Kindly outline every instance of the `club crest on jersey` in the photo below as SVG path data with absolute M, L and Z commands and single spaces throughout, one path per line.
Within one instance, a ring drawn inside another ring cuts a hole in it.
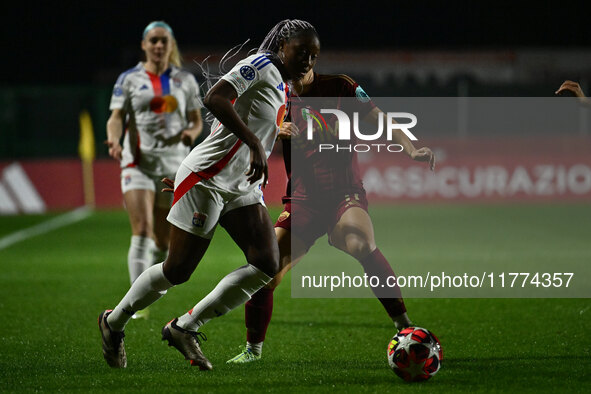
M 124 179 L 124 183 L 126 186 L 130 184 L 132 179 L 130 175 L 126 175 Z
M 255 77 L 255 72 L 253 68 L 247 65 L 245 65 L 240 68 L 240 72 L 244 79 L 249 80 L 249 81 L 254 79 Z
M 116 96 L 121 96 L 123 93 L 123 91 L 121 87 L 120 86 L 116 86 L 113 91 L 113 95 Z
M 278 222 L 282 222 L 284 221 L 290 216 L 290 212 L 286 211 L 283 211 L 278 218 Z
M 201 228 L 203 227 L 207 218 L 207 215 L 202 213 L 195 212 L 193 216 L 192 223 L 195 226 Z
M 173 83 L 175 87 L 180 88 L 182 83 L 182 81 L 181 80 L 177 78 L 173 78 Z
M 361 102 L 365 103 L 370 101 L 370 98 L 361 86 L 357 86 L 355 93 L 358 100 Z

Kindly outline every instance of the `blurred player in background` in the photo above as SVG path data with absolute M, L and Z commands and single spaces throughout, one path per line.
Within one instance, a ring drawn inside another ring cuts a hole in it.
M 227 362 L 239 364 L 255 361 L 261 358 L 263 342 L 271 319 L 273 304 L 273 292 L 289 269 L 303 257 L 318 238 L 328 233 L 330 244 L 348 254 L 361 263 L 368 277 L 377 276 L 383 284 L 387 277 L 395 275 L 389 263 L 376 246 L 373 225 L 368 212 L 368 204 L 357 164 L 357 153 L 328 156 L 317 151 L 317 144 L 308 143 L 299 129 L 304 129 L 306 123 L 304 119 L 294 120 L 301 112 L 294 97 L 290 113 L 292 122 L 284 122 L 278 137 L 282 138 L 284 161 L 289 179 L 286 195 L 283 199 L 285 206 L 275 225 L 280 252 L 281 271 L 272 281 L 252 296 L 245 306 L 245 319 L 247 330 L 247 342 L 243 351 Z M 361 87 L 347 75 L 320 75 L 311 70 L 305 77 L 294 83 L 294 96 L 337 98 L 344 97 L 356 98 L 360 116 L 366 115 L 365 120 L 377 126 L 381 110 L 375 106 Z M 392 289 L 372 289 L 399 331 L 411 324 L 398 288 Z M 428 147 L 416 149 L 405 134 L 398 129 L 394 134 L 393 143 L 401 144 L 410 158 L 417 161 L 427 162 L 431 170 L 435 169 L 435 156 Z M 291 162 L 297 163 L 298 171 L 292 173 Z M 322 108 L 337 108 L 335 105 Z
M 162 330 L 162 338 L 181 352 L 191 363 L 205 370 L 213 369 L 211 363 L 202 353 L 199 342 L 206 337 L 197 331 L 206 322 L 231 310 L 244 303 L 257 291 L 271 280 L 279 272 L 279 252 L 272 222 L 264 205 L 261 188 L 267 181 L 267 157 L 271 153 L 279 128 L 285 117 L 289 91 L 287 81 L 301 78 L 313 67 L 320 43 L 314 27 L 305 21 L 287 20 L 281 22 L 271 30 L 256 53 L 242 60 L 216 83 L 205 96 L 204 104 L 217 119 L 212 125 L 210 135 L 189 154 L 177 171 L 173 204 L 168 219 L 172 224 L 169 255 L 163 263 L 152 266 L 141 274 L 114 310 L 100 313 L 99 326 L 102 336 L 104 358 L 111 367 L 125 367 L 127 363 L 124 346 L 124 327 L 136 311 L 143 309 L 163 296 L 169 288 L 188 280 L 205 253 L 218 223 L 222 225 L 244 253 L 248 264 L 235 270 L 222 279 L 215 288 L 188 312 L 166 324 Z
M 173 177 L 182 161 L 190 151 L 190 147 L 202 131 L 201 106 L 198 84 L 192 74 L 180 68 L 181 64 L 179 50 L 171 27 L 161 20 L 149 23 L 143 33 L 141 44 L 146 60 L 120 75 L 114 87 L 110 107 L 112 112 L 107 124 L 107 143 L 110 156 L 121 162 L 121 187 L 132 230 L 131 244 L 128 253 L 128 266 L 131 283 L 135 281 L 141 273 L 153 264 L 164 260 L 168 250 L 170 226 L 166 220 L 172 200 L 170 194 L 161 192 L 158 184 L 164 176 Z M 147 310 L 138 312 L 134 317 L 147 317 Z M 122 147 L 119 143 L 124 129 L 125 133 Z

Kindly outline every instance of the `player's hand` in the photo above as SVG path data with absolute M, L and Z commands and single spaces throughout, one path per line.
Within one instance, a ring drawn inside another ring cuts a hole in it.
M 190 131 L 189 131 L 186 129 L 184 129 L 181 133 L 180 138 L 181 142 L 186 146 L 192 146 L 193 142 L 194 142 L 194 138 Z
M 122 148 L 118 141 L 115 142 L 106 140 L 108 141 L 103 142 L 108 146 L 108 150 L 109 156 L 110 156 L 117 160 L 122 160 Z
M 162 184 L 163 183 L 167 186 L 166 188 L 162 188 L 161 191 L 164 192 L 174 192 L 174 181 L 166 177 L 161 180 Z
M 283 122 L 279 130 L 278 137 L 280 139 L 290 139 L 293 137 L 297 137 L 299 134 L 299 130 L 297 126 L 293 123 L 291 122 Z
M 416 161 L 424 162 L 428 162 L 429 163 L 429 167 L 431 171 L 434 171 L 436 159 L 434 153 L 427 147 L 423 147 L 419 149 L 417 149 L 411 153 L 411 158 Z
M 573 93 L 576 97 L 582 98 L 586 97 L 581 88 L 579 84 L 579 83 L 573 81 L 567 80 L 559 87 L 559 88 L 555 93 L 556 95 L 560 95 L 565 92 L 569 92 Z
M 246 175 L 248 176 L 248 180 L 251 184 L 263 178 L 262 186 L 263 188 L 266 186 L 268 178 L 268 168 L 265 151 L 262 145 L 258 139 L 254 143 L 248 144 L 250 149 L 250 168 Z

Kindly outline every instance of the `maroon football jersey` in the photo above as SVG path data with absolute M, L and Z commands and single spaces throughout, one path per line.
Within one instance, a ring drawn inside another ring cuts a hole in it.
M 319 152 L 318 141 L 306 141 L 306 121 L 302 118 L 301 111 L 306 97 L 323 98 L 322 108 L 344 109 L 343 98 L 355 98 L 355 110 L 360 113 L 361 118 L 372 110 L 375 106 L 356 82 L 346 75 L 322 75 L 314 73 L 314 80 L 306 93 L 291 99 L 289 120 L 299 128 L 300 135 L 289 140 L 282 140 L 284 161 L 289 181 L 287 186 L 286 195 L 283 199 L 284 203 L 290 200 L 304 200 L 321 198 L 323 202 L 335 199 L 341 199 L 344 194 L 363 190 L 363 185 L 357 162 L 357 153 L 342 151 L 325 151 Z M 333 115 L 324 115 L 328 128 L 321 136 L 323 143 L 338 144 L 338 139 L 329 131 L 334 131 L 337 121 Z M 354 144 L 356 139 L 352 139 L 349 143 Z M 352 102 L 348 99 L 347 104 Z M 292 169 L 292 159 L 294 164 Z

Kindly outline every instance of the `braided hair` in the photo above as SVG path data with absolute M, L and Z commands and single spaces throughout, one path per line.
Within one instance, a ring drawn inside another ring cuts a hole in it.
M 250 54 L 256 51 L 256 53 L 265 53 L 273 57 L 277 58 L 281 43 L 286 41 L 300 34 L 307 32 L 311 32 L 318 38 L 318 34 L 313 25 L 306 21 L 294 19 L 291 20 L 287 19 L 276 24 L 268 33 L 260 46 L 249 51 Z M 226 65 L 239 53 L 250 40 L 249 38 L 243 43 L 235 46 L 226 52 L 221 59 L 218 66 L 218 73 L 211 72 L 208 61 L 209 56 L 201 62 L 194 61 L 200 71 L 205 81 L 201 86 L 202 90 L 206 92 L 225 74 L 228 72 Z M 205 117 L 205 122 L 211 124 L 215 118 L 209 111 Z
M 311 32 L 318 37 L 318 34 L 313 25 L 306 21 L 295 19 L 286 19 L 276 24 L 269 32 L 256 52 L 261 53 L 272 52 L 277 54 L 279 50 L 281 43 L 287 41 L 295 36 L 305 32 Z

